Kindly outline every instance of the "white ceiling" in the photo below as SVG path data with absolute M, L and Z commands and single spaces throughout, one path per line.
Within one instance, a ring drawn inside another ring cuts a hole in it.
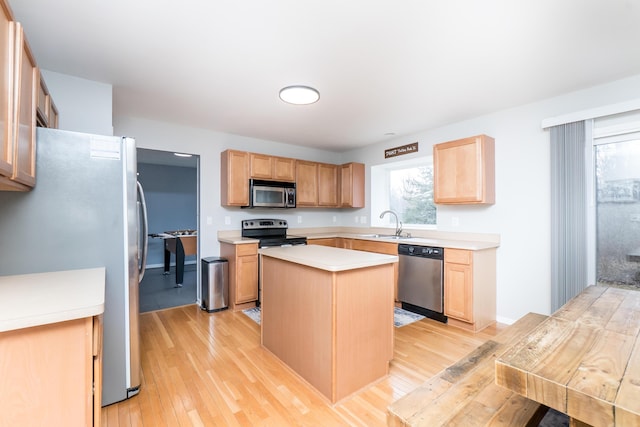
M 640 0 L 459 0 L 439 1 L 417 0 L 170 0 L 9 0 L 17 20 L 22 22 L 40 68 L 114 85 L 114 115 L 141 117 L 299 145 L 341 151 L 390 139 L 388 133 L 409 134 L 506 108 L 517 106 L 640 73 Z M 294 84 L 312 85 L 321 92 L 320 102 L 309 106 L 292 106 L 277 99 L 280 88 Z

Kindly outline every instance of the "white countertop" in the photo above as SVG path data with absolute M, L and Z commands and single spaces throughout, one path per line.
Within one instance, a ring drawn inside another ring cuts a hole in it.
M 404 244 L 424 246 L 432 246 L 455 249 L 478 250 L 483 250 L 497 248 L 500 244 L 493 242 L 478 241 L 435 238 L 417 237 L 397 239 L 386 237 L 373 237 L 369 235 L 374 233 L 362 233 L 364 234 L 339 232 L 327 233 L 296 233 L 295 231 L 290 234 L 297 236 L 302 236 L 307 238 L 310 245 L 314 239 L 340 237 L 345 238 Z M 258 240 L 254 238 L 247 238 L 237 235 L 218 236 L 218 241 L 231 244 L 245 244 L 258 243 Z
M 316 245 L 296 245 L 298 246 L 265 248 L 258 250 L 261 255 L 275 258 L 332 272 L 351 270 L 392 263 L 398 261 L 398 257 L 394 255 L 388 255 Z
M 8 331 L 98 315 L 104 313 L 105 289 L 105 267 L 98 268 L 7 276 L 0 276 L 0 332 Z

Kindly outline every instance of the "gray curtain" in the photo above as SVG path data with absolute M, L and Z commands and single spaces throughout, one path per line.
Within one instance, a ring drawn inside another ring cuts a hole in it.
M 587 196 L 585 168 L 585 122 L 577 122 L 553 127 L 550 134 L 551 144 L 551 312 L 555 311 L 587 287 L 587 243 L 586 239 L 587 205 Z

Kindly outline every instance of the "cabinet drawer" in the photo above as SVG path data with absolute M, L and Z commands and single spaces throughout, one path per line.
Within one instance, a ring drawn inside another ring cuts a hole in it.
M 472 251 L 467 250 L 455 249 L 445 249 L 444 254 L 444 258 L 445 262 L 469 265 L 472 263 Z
M 398 247 L 397 243 L 378 242 L 366 240 L 353 239 L 351 246 L 351 249 L 392 255 L 398 255 Z
M 236 245 L 236 255 L 238 256 L 255 255 L 257 254 L 258 246 L 257 244 L 238 244 L 240 245 Z

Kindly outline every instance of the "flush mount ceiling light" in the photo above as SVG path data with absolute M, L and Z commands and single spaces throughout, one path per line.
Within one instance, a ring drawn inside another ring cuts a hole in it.
M 280 99 L 285 102 L 296 105 L 306 105 L 314 103 L 318 101 L 320 97 L 319 92 L 315 89 L 307 86 L 295 85 L 286 87 L 280 90 L 279 95 Z

